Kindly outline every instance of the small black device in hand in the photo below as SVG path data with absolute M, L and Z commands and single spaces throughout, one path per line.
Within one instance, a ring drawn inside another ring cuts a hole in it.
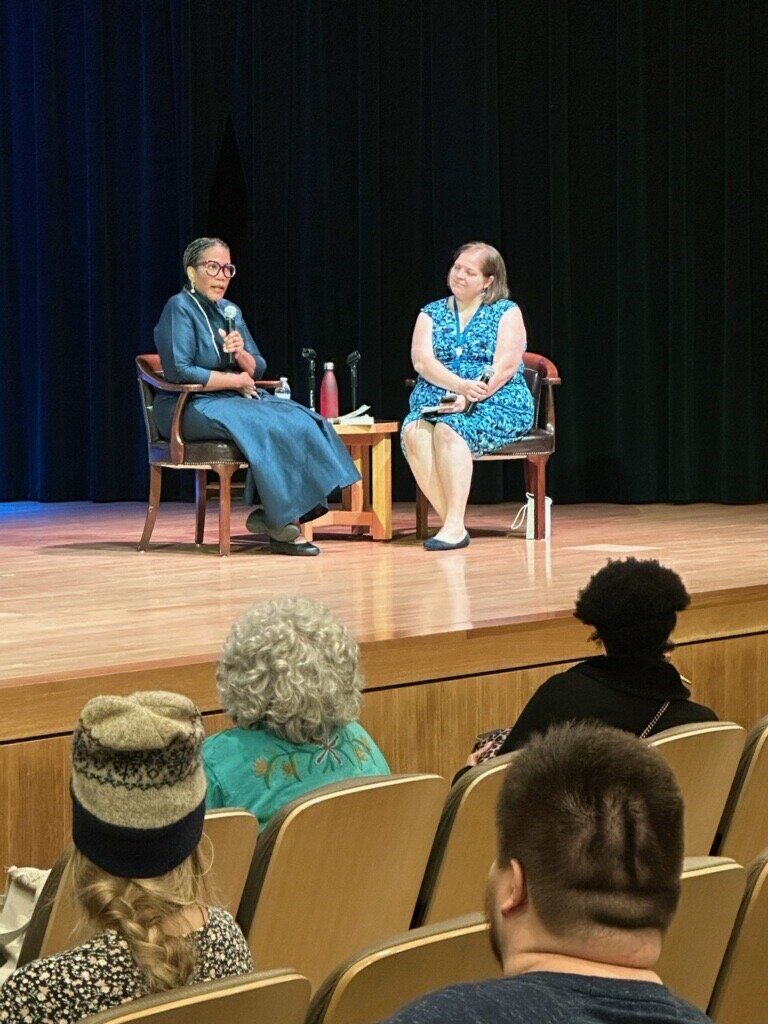
M 493 368 L 490 366 L 485 366 L 480 377 L 478 378 L 479 382 L 486 384 L 488 383 L 493 375 Z M 469 415 L 473 412 L 478 402 L 473 401 L 467 403 L 465 407 L 464 414 Z

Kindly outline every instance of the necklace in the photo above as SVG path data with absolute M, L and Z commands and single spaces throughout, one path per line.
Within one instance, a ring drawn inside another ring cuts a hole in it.
M 206 312 L 194 293 L 188 291 L 188 293 L 197 306 L 204 317 L 207 326 L 209 331 L 211 342 L 217 357 L 217 361 L 219 358 L 219 350 L 216 344 L 213 329 Z

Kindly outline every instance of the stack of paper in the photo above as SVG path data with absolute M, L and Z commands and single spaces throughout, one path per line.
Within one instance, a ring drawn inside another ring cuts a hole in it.
M 345 425 L 364 426 L 373 425 L 375 421 L 372 415 L 366 415 L 370 409 L 370 405 L 363 405 L 351 412 L 334 418 L 330 421 L 335 424 Z

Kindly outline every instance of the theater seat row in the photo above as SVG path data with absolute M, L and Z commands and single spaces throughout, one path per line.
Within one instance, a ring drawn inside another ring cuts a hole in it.
M 256 841 L 256 819 L 239 811 L 211 812 L 206 827 L 215 852 L 213 873 L 224 905 L 235 910 L 259 968 L 280 968 L 289 963 L 316 987 L 346 957 L 365 946 L 406 930 L 413 924 L 428 924 L 480 909 L 487 870 L 494 855 L 495 835 L 493 808 L 510 755 L 467 772 L 446 797 L 447 783 L 437 776 L 396 776 L 337 784 L 311 793 L 281 810 Z M 729 723 L 708 723 L 671 730 L 652 739 L 677 771 L 685 790 L 686 766 L 696 766 L 692 776 L 705 775 L 709 784 L 695 799 L 708 804 L 706 815 L 696 804 L 697 817 L 709 821 L 703 833 L 708 847 L 686 851 L 705 854 L 716 830 L 743 741 L 743 730 Z M 21 962 L 72 946 L 71 926 L 73 911 L 66 889 L 66 856 L 49 879 L 50 892 L 60 889 L 50 913 L 37 912 L 22 952 Z M 744 795 L 760 774 L 753 767 L 739 771 Z M 761 755 L 765 744 L 757 741 L 747 747 Z M 731 806 L 731 821 L 738 821 L 738 799 Z M 720 842 L 724 849 L 730 832 Z

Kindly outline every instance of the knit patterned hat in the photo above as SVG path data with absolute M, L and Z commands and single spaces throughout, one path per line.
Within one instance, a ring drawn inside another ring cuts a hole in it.
M 73 736 L 71 790 L 73 805 L 73 844 L 100 868 L 118 877 L 144 878 L 161 876 L 183 862 L 195 849 L 201 838 L 204 820 L 206 782 L 201 760 L 201 746 L 204 734 L 200 713 L 188 698 L 170 691 L 138 692 L 129 696 L 99 696 L 86 703 Z

